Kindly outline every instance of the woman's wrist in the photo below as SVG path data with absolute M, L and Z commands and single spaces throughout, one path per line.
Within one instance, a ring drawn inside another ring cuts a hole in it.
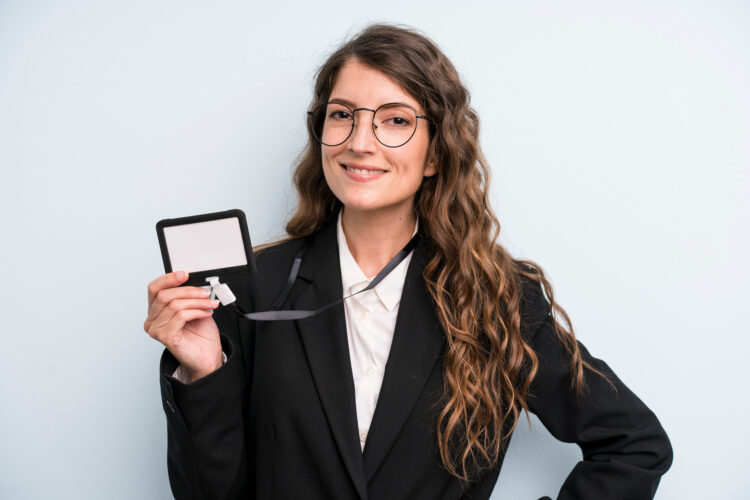
M 209 375 L 217 370 L 223 366 L 227 359 L 226 355 L 222 350 L 219 354 L 214 363 L 203 369 L 192 371 L 194 370 L 187 370 L 190 378 L 190 383 L 194 382 L 204 377 Z

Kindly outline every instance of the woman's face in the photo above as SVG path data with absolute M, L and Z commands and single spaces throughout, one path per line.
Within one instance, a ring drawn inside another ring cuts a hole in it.
M 402 213 L 408 217 L 413 207 L 415 195 L 424 177 L 434 175 L 436 171 L 433 163 L 427 164 L 427 154 L 430 140 L 427 122 L 418 118 L 416 132 L 407 143 L 397 148 L 389 148 L 377 141 L 372 128 L 373 112 L 362 110 L 355 113 L 355 126 L 350 136 L 343 144 L 332 146 L 321 145 L 323 169 L 328 186 L 348 211 L 389 212 Z M 346 104 L 350 109 L 363 108 L 376 109 L 383 104 L 392 103 L 410 104 L 421 116 L 425 110 L 395 82 L 380 71 L 351 60 L 340 69 L 329 100 Z

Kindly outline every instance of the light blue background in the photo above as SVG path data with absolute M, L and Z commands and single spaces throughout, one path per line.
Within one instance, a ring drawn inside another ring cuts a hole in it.
M 750 5 L 739 1 L 600 1 L 434 2 L 297 2 L 267 6 L 248 2 L 98 1 L 35 2 L 3 0 L 0 4 L 0 105 L 2 346 L 0 356 L 0 499 L 161 499 L 170 497 L 166 468 L 166 427 L 159 396 L 157 366 L 162 347 L 145 334 L 146 284 L 163 271 L 153 224 L 160 219 L 234 208 L 245 209 L 255 244 L 280 236 L 295 199 L 290 186 L 291 165 L 305 143 L 304 122 L 314 71 L 342 38 L 375 19 L 410 24 L 432 36 L 458 67 L 482 120 L 482 145 L 493 170 L 492 201 L 502 223 L 502 240 L 515 256 L 536 259 L 550 276 L 558 299 L 571 315 L 578 336 L 596 356 L 603 357 L 659 417 L 674 443 L 675 463 L 658 490 L 657 499 L 749 498 L 747 415 L 750 409 L 748 299 L 750 240 Z M 555 442 L 535 420 L 532 432 L 522 421 L 513 441 L 493 499 L 528 499 L 555 493 L 580 454 L 575 446 Z

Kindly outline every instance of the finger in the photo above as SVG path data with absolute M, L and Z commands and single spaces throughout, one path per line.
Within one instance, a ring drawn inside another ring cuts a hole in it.
M 165 288 L 169 288 L 178 286 L 183 283 L 188 279 L 189 273 L 185 271 L 179 270 L 174 272 L 165 274 L 152 281 L 148 286 L 148 301 L 150 306 L 159 291 Z
M 211 311 L 218 307 L 220 301 L 213 299 L 174 299 L 160 309 L 156 308 L 156 300 L 149 313 L 153 312 L 146 320 L 146 328 L 148 332 L 151 329 L 157 330 L 166 326 L 174 317 L 178 313 L 183 310 L 190 309 L 199 309 Z
M 180 330 L 185 323 L 184 317 L 185 311 L 198 311 L 205 313 L 205 317 L 209 316 L 213 313 L 213 309 L 185 309 L 177 311 L 173 311 L 169 309 L 165 309 L 158 317 L 153 320 L 147 320 L 148 327 L 146 329 L 149 336 L 166 345 L 169 337 L 173 336 L 176 331 Z
M 207 299 L 211 293 L 210 290 L 197 287 L 187 286 L 181 287 L 167 288 L 160 290 L 152 301 L 149 307 L 148 316 L 154 318 L 166 307 L 173 301 L 177 299 L 186 299 L 190 298 L 197 299 Z
M 183 328 L 187 322 L 197 319 L 207 318 L 211 316 L 213 311 L 200 309 L 185 309 L 176 313 L 173 317 L 164 327 L 161 331 L 158 340 L 168 347 L 175 347 L 183 337 L 182 332 Z
M 155 312 L 149 317 L 153 320 L 157 319 L 163 311 L 167 311 L 166 319 L 168 320 L 178 312 L 178 311 L 186 309 L 206 309 L 204 310 L 216 309 L 220 303 L 219 300 L 203 298 L 180 298 L 171 300 L 161 311 L 156 311 L 156 307 L 151 309 Z

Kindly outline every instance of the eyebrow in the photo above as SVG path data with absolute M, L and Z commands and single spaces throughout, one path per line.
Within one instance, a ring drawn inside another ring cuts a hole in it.
M 345 105 L 353 109 L 357 108 L 356 104 L 346 99 L 342 98 L 333 97 L 329 98 L 329 102 L 337 103 Z M 420 113 L 419 109 L 413 105 L 406 103 L 398 101 L 390 101 L 392 102 L 383 103 L 380 105 L 387 104 L 399 104 L 407 106 L 414 109 L 418 113 Z

